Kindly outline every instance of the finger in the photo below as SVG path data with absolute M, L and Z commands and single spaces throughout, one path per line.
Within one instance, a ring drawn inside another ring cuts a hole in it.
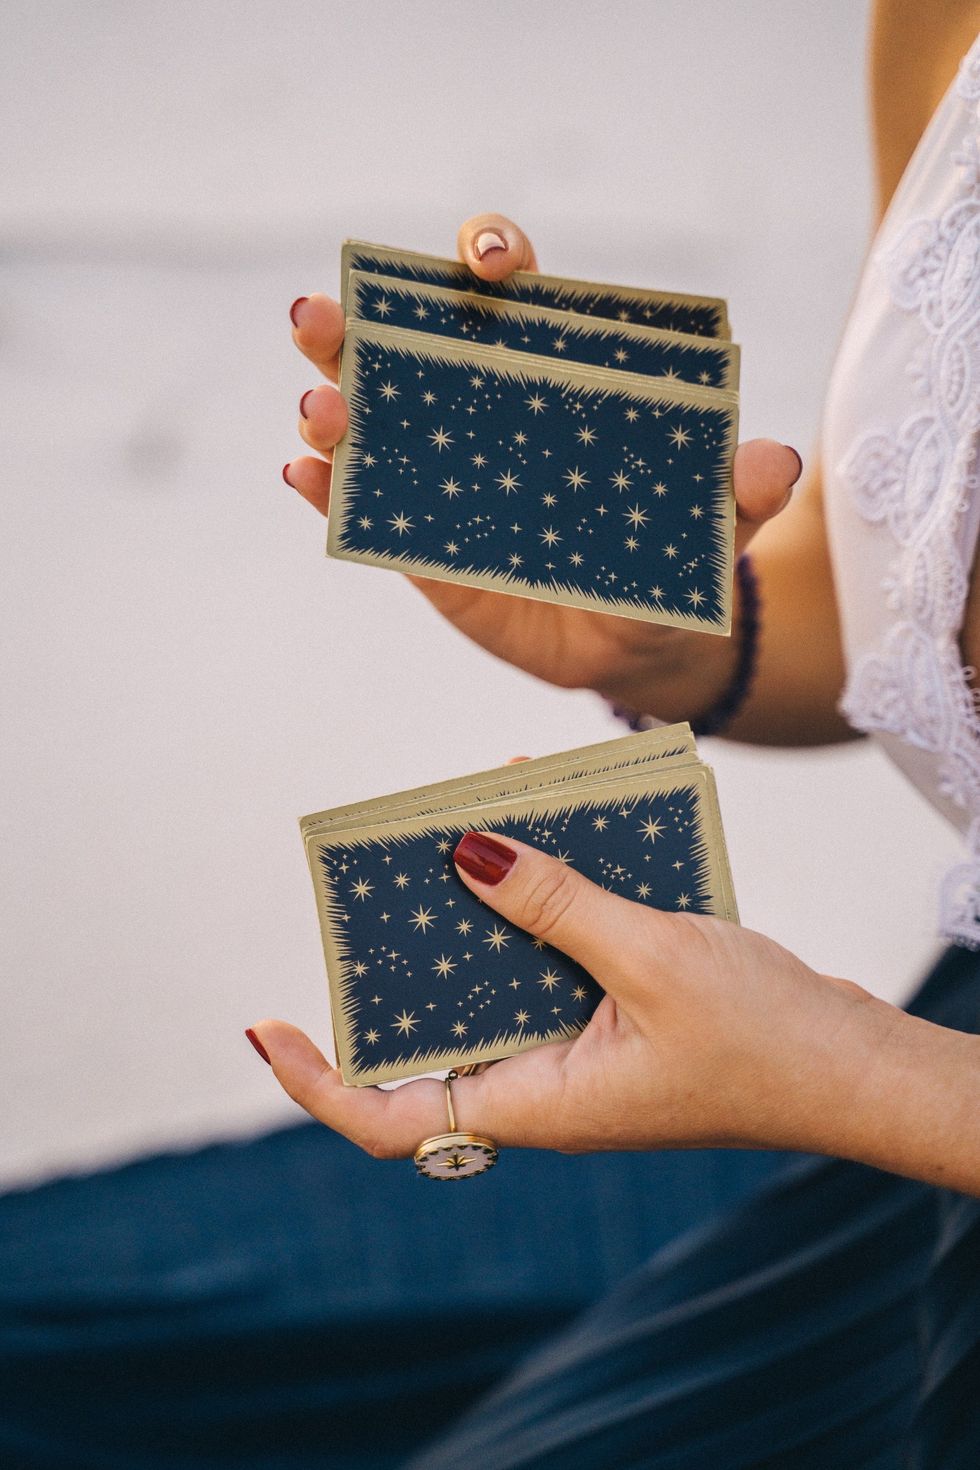
M 515 223 L 503 215 L 495 213 L 484 213 L 469 217 L 460 228 L 457 238 L 458 257 L 476 274 L 485 280 L 500 281 L 516 270 L 538 271 L 538 266 L 532 242 Z
M 424 1139 L 450 1131 L 444 1083 L 424 1078 L 390 1090 L 347 1086 L 308 1036 L 283 1020 L 265 1019 L 245 1033 L 270 1066 L 283 1090 L 315 1119 L 338 1132 L 376 1158 L 409 1158 Z M 551 1043 L 523 1056 L 507 1059 L 477 1076 L 455 1079 L 451 1088 L 457 1130 L 486 1136 L 502 1146 L 540 1146 L 547 1142 L 546 1134 L 553 1125 L 553 1102 L 559 1087 L 561 1067 L 572 1042 Z
M 631 973 L 630 956 L 656 945 L 671 923 L 671 915 L 636 904 L 605 890 L 561 860 L 505 835 L 472 831 L 464 835 L 452 856 L 462 881 L 486 904 L 508 921 L 558 949 L 583 965 L 607 990 L 621 997 L 635 990 L 638 978 Z
M 448 1131 L 443 1084 L 428 1078 L 392 1090 L 344 1085 L 340 1072 L 330 1065 L 309 1037 L 287 1022 L 268 1018 L 251 1028 L 284 1091 L 315 1119 L 336 1130 L 377 1158 L 411 1155 L 423 1138 Z
M 344 336 L 344 314 L 339 302 L 319 292 L 306 297 L 299 297 L 290 308 L 290 315 L 293 325 L 293 340 L 306 357 L 330 380 L 337 382 L 339 365 L 339 352 Z
M 733 480 L 737 509 L 735 540 L 736 556 L 745 549 L 760 526 L 785 508 L 792 498 L 792 489 L 802 473 L 802 461 L 797 451 L 790 446 L 768 439 L 754 439 L 738 445 L 733 462 Z
M 324 516 L 328 514 L 332 469 L 332 465 L 324 460 L 305 456 L 289 462 L 283 467 L 283 477 L 286 483 L 312 504 Z
M 300 435 L 310 447 L 322 453 L 330 453 L 347 430 L 349 417 L 346 401 L 338 389 L 329 384 L 322 384 L 305 392 L 300 399 L 298 424 Z

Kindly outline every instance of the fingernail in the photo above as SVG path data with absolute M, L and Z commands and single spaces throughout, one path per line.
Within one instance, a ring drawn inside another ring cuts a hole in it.
M 301 296 L 294 301 L 289 309 L 289 314 L 294 327 L 299 328 L 303 323 L 304 314 L 301 309 L 309 298 L 305 296 Z
M 299 412 L 303 419 L 307 419 L 308 416 L 306 412 L 305 407 L 308 398 L 316 389 L 310 389 L 305 392 L 300 399 L 299 408 Z
M 288 471 L 292 462 L 287 462 L 283 467 L 282 472 L 282 476 L 286 484 L 292 488 L 296 488 L 288 477 Z
M 244 1031 L 246 1036 L 255 1050 L 266 1063 L 271 1065 L 270 1059 L 264 1047 L 253 1029 L 248 1028 Z
M 798 451 L 792 446 L 788 444 L 784 445 L 796 458 L 798 467 L 796 473 L 790 483 L 791 485 L 795 485 L 801 476 L 803 469 L 803 461 Z
M 506 240 L 496 231 L 485 230 L 474 241 L 473 250 L 477 259 L 482 259 L 487 252 L 494 249 L 506 250 L 508 248 Z
M 461 840 L 453 854 L 453 861 L 470 876 L 480 882 L 494 886 L 503 879 L 516 861 L 517 852 L 486 833 L 468 832 Z

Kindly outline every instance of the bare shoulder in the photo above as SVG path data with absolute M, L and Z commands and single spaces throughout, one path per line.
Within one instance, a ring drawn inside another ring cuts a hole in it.
M 980 0 L 884 0 L 873 0 L 869 53 L 869 85 L 876 174 L 876 221 L 880 219 L 921 136 L 955 74 L 959 62 L 980 31 Z

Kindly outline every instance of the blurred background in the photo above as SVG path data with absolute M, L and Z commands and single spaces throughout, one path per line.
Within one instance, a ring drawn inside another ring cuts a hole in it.
M 282 463 L 305 450 L 295 430 L 298 396 L 317 379 L 292 346 L 287 307 L 300 293 L 337 292 L 340 244 L 347 235 L 448 255 L 468 214 L 500 209 L 529 231 L 545 271 L 725 296 L 742 350 L 742 437 L 768 434 L 814 454 L 823 388 L 869 236 L 871 184 L 865 89 L 866 6 L 851 0 L 808 5 L 775 0 L 616 0 L 612 5 L 395 3 L 60 3 L 6 0 L 0 44 L 0 358 L 4 523 L 0 546 L 0 765 L 4 779 L 0 945 L 0 1184 L 24 1183 L 174 1145 L 245 1136 L 298 1117 L 241 1033 L 265 1014 L 287 1016 L 325 1043 L 329 1028 L 322 952 L 297 819 L 311 810 L 618 734 L 597 697 L 553 691 L 473 649 L 395 575 L 325 560 L 325 523 L 279 478 Z M 704 749 L 716 769 L 743 922 L 772 934 L 818 968 L 853 977 L 891 999 L 904 995 L 935 949 L 936 884 L 958 843 L 870 745 L 797 753 L 746 750 L 713 740 Z

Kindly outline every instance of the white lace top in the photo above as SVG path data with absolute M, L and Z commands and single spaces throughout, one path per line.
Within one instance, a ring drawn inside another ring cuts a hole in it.
M 839 707 L 851 725 L 874 735 L 919 789 L 967 836 L 966 858 L 948 874 L 942 890 L 942 932 L 954 942 L 980 947 L 980 698 L 970 687 L 958 645 L 980 520 L 980 46 L 978 36 L 918 144 L 874 240 L 832 373 L 821 432 L 826 508 L 849 677 Z

